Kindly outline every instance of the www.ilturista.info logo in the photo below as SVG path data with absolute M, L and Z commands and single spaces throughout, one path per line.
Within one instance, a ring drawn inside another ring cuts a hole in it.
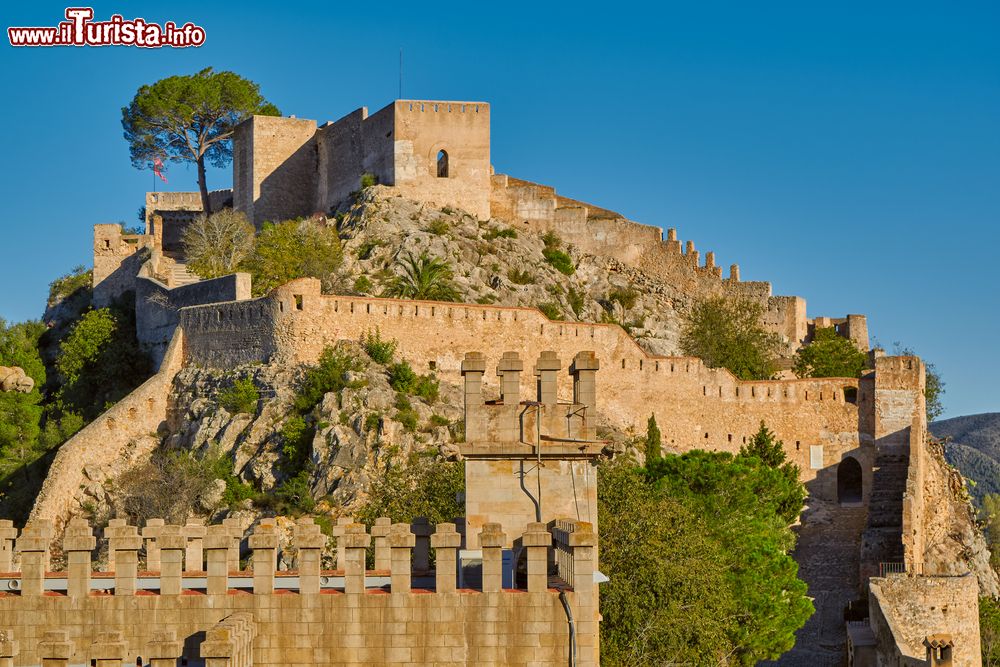
M 174 47 L 179 48 L 200 46 L 206 41 L 205 29 L 190 22 L 178 27 L 172 20 L 160 25 L 138 18 L 127 20 L 115 13 L 108 21 L 93 21 L 94 11 L 89 7 L 70 7 L 65 10 L 66 21 L 61 21 L 56 27 L 9 27 L 7 31 L 11 46 L 20 47 L 84 46 L 135 46 L 145 48 Z

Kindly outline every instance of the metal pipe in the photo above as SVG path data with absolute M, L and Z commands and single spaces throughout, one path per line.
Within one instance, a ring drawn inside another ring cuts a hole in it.
M 575 667 L 576 663 L 577 644 L 575 624 L 571 608 L 568 602 L 564 588 L 559 593 L 559 598 L 562 604 L 568 620 L 569 628 L 570 650 L 570 658 L 569 663 L 570 667 Z

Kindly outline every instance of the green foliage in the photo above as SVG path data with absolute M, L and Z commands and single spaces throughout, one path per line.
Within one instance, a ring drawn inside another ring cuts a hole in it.
M 385 365 L 392 361 L 398 345 L 398 342 L 394 339 L 382 339 L 380 330 L 377 326 L 373 331 L 366 331 L 362 337 L 362 345 L 369 357 L 377 363 Z
M 371 292 L 373 288 L 373 284 L 367 276 L 361 275 L 354 280 L 353 287 L 354 291 L 362 294 L 366 294 Z
M 231 72 L 215 72 L 209 67 L 193 75 L 172 76 L 139 88 L 129 106 L 122 108 L 122 125 L 133 165 L 139 169 L 150 168 L 155 157 L 167 162 L 193 162 L 197 163 L 203 210 L 211 214 L 205 177 L 205 161 L 220 169 L 226 167 L 232 159 L 232 138 L 235 126 L 252 115 L 279 116 L 279 110 L 261 96 L 258 85 Z
M 655 420 L 655 416 L 651 414 L 647 422 L 647 432 L 643 442 L 643 448 L 645 455 L 646 466 L 648 466 L 655 461 L 662 458 L 662 439 L 660 430 Z
M 982 662 L 983 667 L 1000 667 L 1000 601 L 986 596 L 979 599 L 979 615 L 981 640 Z
M 412 368 L 408 362 L 404 360 L 389 367 L 389 382 L 391 387 L 398 392 L 416 396 L 429 403 L 435 402 L 439 395 L 439 381 L 432 375 L 419 375 Z
M 378 184 L 378 178 L 375 174 L 368 172 L 362 173 L 360 184 L 362 189 L 368 188 Z
M 561 245 L 562 241 L 558 235 L 551 231 L 549 231 L 541 236 L 545 249 L 558 249 Z
M 544 302 L 537 305 L 537 308 L 549 319 L 555 321 L 559 321 L 564 319 L 562 310 L 558 303 L 550 302 Z
M 578 291 L 574 286 L 570 286 L 567 292 L 567 301 L 571 309 L 576 317 L 579 318 L 582 314 L 585 303 L 585 293 L 582 291 Z
M 384 296 L 398 298 L 443 301 L 459 301 L 459 295 L 453 283 L 453 271 L 447 262 L 438 258 L 433 258 L 424 253 L 415 258 L 411 252 L 399 258 L 398 265 L 402 273 L 394 276 L 385 291 Z
M 253 251 L 255 239 L 255 230 L 243 213 L 227 208 L 207 216 L 201 215 L 185 228 L 182 237 L 186 261 L 190 269 L 203 279 L 210 279 L 230 274 L 236 271 L 239 266 Z
M 450 227 L 449 223 L 444 218 L 436 218 L 427 225 L 425 231 L 434 235 L 441 236 L 448 234 Z
M 776 439 L 774 433 L 768 429 L 764 421 L 762 419 L 758 432 L 752 436 L 748 443 L 741 446 L 739 453 L 740 457 L 756 457 L 765 465 L 772 467 L 778 467 L 785 462 L 786 458 L 782 441 Z
M 699 357 L 710 367 L 724 367 L 731 371 L 737 378 L 745 380 L 759 380 L 772 378 L 777 369 L 775 361 L 780 345 L 778 337 L 764 328 L 763 323 L 764 307 L 755 301 L 738 298 L 713 297 L 697 303 L 685 319 L 680 342 L 684 354 Z
M 453 521 L 456 517 L 464 516 L 464 504 L 459 501 L 459 495 L 465 490 L 464 463 L 441 462 L 425 458 L 416 458 L 401 465 L 389 465 L 382 475 L 373 479 L 366 504 L 355 514 L 361 521 L 369 525 L 373 524 L 377 517 L 387 516 L 394 522 L 412 522 L 415 517 L 427 517 L 432 524 Z
M 926 372 L 925 395 L 925 404 L 928 423 L 938 418 L 944 411 L 942 396 L 945 392 L 945 383 L 942 379 L 934 364 L 924 359 Z M 912 349 L 896 341 L 893 346 L 893 354 L 897 356 L 918 356 Z
M 233 385 L 220 391 L 217 397 L 218 402 L 229 414 L 246 413 L 251 415 L 256 413 L 259 397 L 259 392 L 251 378 L 242 378 L 236 380 Z
M 232 458 L 227 455 L 211 453 L 204 457 L 204 465 L 208 468 L 213 479 L 222 479 L 227 486 L 223 496 L 223 502 L 226 506 L 231 507 L 245 500 L 253 500 L 257 494 L 253 487 L 239 478 L 234 472 Z
M 275 507 L 279 512 L 296 514 L 311 512 L 315 507 L 316 503 L 313 497 L 310 482 L 310 471 L 302 470 L 295 475 L 283 481 L 275 491 L 274 495 L 277 500 Z
M 495 227 L 484 233 L 483 240 L 490 241 L 500 238 L 509 239 L 514 239 L 518 237 L 517 232 L 515 229 L 508 227 Z
M 366 415 L 364 422 L 364 430 L 371 432 L 376 432 L 380 429 L 382 421 L 382 413 L 374 412 Z
M 834 327 L 822 327 L 816 329 L 812 341 L 796 353 L 793 366 L 793 370 L 798 377 L 845 377 L 852 378 L 859 377 L 867 364 L 867 355 L 856 347 L 853 342 L 838 334 Z
M 805 492 L 794 466 L 786 463 L 777 468 L 763 464 L 759 458 L 695 451 L 679 456 L 667 455 L 646 468 L 646 481 L 661 493 L 682 503 L 696 515 L 703 517 L 709 538 L 719 544 L 724 557 L 714 565 L 724 573 L 730 597 L 736 607 L 735 613 L 716 622 L 723 626 L 736 664 L 751 665 L 765 659 L 775 659 L 794 645 L 794 632 L 805 623 L 813 611 L 805 583 L 797 578 L 797 565 L 789 555 L 796 537 L 789 527 L 803 508 Z
M 384 245 L 383 241 L 379 239 L 373 239 L 369 238 L 362 242 L 357 249 L 357 255 L 359 260 L 366 260 L 370 259 L 376 249 Z
M 89 422 L 126 395 L 148 377 L 152 371 L 150 361 L 140 349 L 135 337 L 134 310 L 113 307 L 88 311 L 80 317 L 62 342 L 55 364 L 61 385 L 55 396 L 60 412 L 78 412 Z
M 607 298 L 608 302 L 612 304 L 616 304 L 625 312 L 631 310 L 636 304 L 639 294 L 635 289 L 630 287 L 626 288 L 616 288 L 610 291 Z
M 257 238 L 254 251 L 241 265 L 242 269 L 251 273 L 253 278 L 253 292 L 255 296 L 265 295 L 275 288 L 296 278 L 313 277 L 322 280 L 324 290 L 329 291 L 334 283 L 343 258 L 341 244 L 336 229 L 310 220 L 290 220 L 275 224 L 266 222 Z
M 293 402 L 295 409 L 301 414 L 309 413 L 322 399 L 324 395 L 331 392 L 339 392 L 350 386 L 359 386 L 349 379 L 349 375 L 362 369 L 362 364 L 348 348 L 327 346 L 322 352 L 317 366 L 310 368 L 307 372 Z
M 723 565 L 731 559 L 707 525 L 709 519 L 645 481 L 640 471 L 620 461 L 602 464 L 599 470 L 599 517 L 601 545 L 601 568 L 611 579 L 601 587 L 601 664 L 614 665 L 726 664 L 726 655 L 734 649 L 730 635 L 738 604 Z
M 1000 494 L 986 494 L 982 499 L 982 505 L 978 515 L 983 524 L 985 536 L 991 553 L 991 565 L 1000 572 Z M 997 644 L 998 656 L 1000 658 L 1000 643 Z
M 75 267 L 72 271 L 58 278 L 49 285 L 48 305 L 53 305 L 58 302 L 79 293 L 91 290 L 93 271 L 81 265 Z
M 446 426 L 450 426 L 451 424 L 450 420 L 443 416 L 438 414 L 432 414 L 429 421 L 430 426 L 435 427 Z
M 561 250 L 550 248 L 543 249 L 543 255 L 546 261 L 554 268 L 565 275 L 572 275 L 575 271 L 575 267 L 572 259 L 569 254 Z
M 0 392 L 0 476 L 0 489 L 12 483 L 21 484 L 40 483 L 40 480 L 25 479 L 26 467 L 38 459 L 46 451 L 45 443 L 41 441 L 41 422 L 43 415 L 41 388 L 46 382 L 45 368 L 38 350 L 39 339 L 46 327 L 39 322 L 28 322 L 11 325 L 0 319 L 0 366 L 21 367 L 36 383 L 31 393 L 9 392 Z M 23 475 L 13 475 L 18 470 Z
M 536 280 L 534 275 L 530 271 L 512 268 L 508 270 L 507 275 L 508 279 L 513 283 L 519 285 L 523 285 L 534 284 Z

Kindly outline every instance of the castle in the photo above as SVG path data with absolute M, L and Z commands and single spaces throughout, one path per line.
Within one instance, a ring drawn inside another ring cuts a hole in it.
M 158 373 L 61 447 L 22 536 L 21 595 L 0 599 L 0 628 L 10 628 L 26 651 L 18 664 L 42 659 L 39 646 L 72 644 L 78 657 L 95 644 L 122 644 L 121 637 L 103 638 L 126 608 L 177 621 L 147 624 L 162 634 L 137 637 L 129 646 L 129 660 L 147 645 L 170 646 L 198 631 L 226 639 L 257 664 L 271 664 L 291 640 L 317 630 L 292 631 L 290 618 L 342 624 L 330 636 L 379 646 L 378 661 L 399 665 L 417 654 L 392 651 L 387 624 L 396 608 L 416 634 L 454 636 L 459 644 L 442 662 L 567 662 L 574 635 L 577 665 L 597 661 L 596 482 L 592 464 L 603 448 L 593 429 L 597 415 L 623 429 L 636 428 L 654 413 L 666 444 L 674 450 L 700 449 L 735 452 L 766 420 L 800 470 L 812 501 L 827 507 L 832 525 L 847 535 L 839 568 L 846 583 L 831 589 L 811 588 L 818 609 L 799 641 L 840 641 L 854 665 L 980 665 L 976 577 L 950 559 L 941 544 L 942 488 L 927 442 L 923 364 L 917 357 L 872 355 L 874 370 L 861 377 L 742 381 L 693 357 L 650 355 L 618 325 L 551 321 L 535 309 L 322 294 L 317 279 L 298 279 L 254 299 L 247 273 L 201 281 L 185 272 L 178 244 L 182 227 L 201 211 L 193 193 L 149 193 L 146 235 L 124 235 L 118 225 L 94 226 L 94 298 L 97 305 L 134 291 L 139 339 L 161 363 Z M 134 444 L 177 417 L 169 395 L 174 376 L 187 364 L 224 369 L 246 363 L 311 363 L 330 342 L 357 339 L 374 328 L 399 341 L 399 355 L 465 389 L 467 491 L 464 523 L 431 534 L 426 527 L 389 527 L 401 545 L 388 575 L 389 596 L 369 595 L 357 552 L 369 537 L 350 524 L 341 533 L 343 575 L 327 574 L 317 594 L 315 559 L 305 550 L 297 581 L 274 570 L 267 522 L 250 538 L 254 575 L 224 573 L 237 565 L 217 554 L 206 581 L 179 573 L 177 555 L 187 549 L 170 529 L 174 555 L 146 580 L 130 578 L 137 549 L 127 550 L 121 602 L 117 584 L 87 582 L 92 536 L 77 519 L 85 463 L 99 461 L 110 478 L 143 454 Z M 815 327 L 832 326 L 865 351 L 869 339 L 864 316 L 807 319 L 803 298 L 772 295 L 768 283 L 742 282 L 735 264 L 725 280 L 712 252 L 702 259 L 692 244 L 608 210 L 558 196 L 552 188 L 496 174 L 489 164 L 489 104 L 399 100 L 369 117 L 364 108 L 325 126 L 297 118 L 253 117 L 238 127 L 234 141 L 233 190 L 212 193 L 213 206 L 229 202 L 256 223 L 335 210 L 371 177 L 407 198 L 499 218 L 537 232 L 555 230 L 582 252 L 604 256 L 682 288 L 694 298 L 729 292 L 756 299 L 766 306 L 766 326 L 782 336 L 789 354 L 808 342 Z M 81 545 L 69 566 L 70 617 L 100 619 L 66 628 L 17 621 L 21 604 L 46 613 L 51 602 L 43 548 L 62 531 Z M 429 536 L 445 549 L 433 597 L 411 592 L 408 549 L 414 539 L 418 553 Z M 499 554 L 519 541 L 527 554 L 527 598 L 508 594 Z M 482 596 L 450 598 L 452 557 L 459 574 L 480 568 Z M 517 469 L 539 463 L 535 495 L 512 483 Z M 844 622 L 843 607 L 868 591 L 867 620 Z M 437 633 L 424 624 L 458 611 L 473 620 Z M 500 402 L 483 400 L 486 369 L 498 369 Z M 561 583 L 550 591 L 542 583 L 542 572 L 560 572 Z M 107 600 L 87 594 L 94 588 L 116 591 Z M 497 653 L 495 647 L 536 647 L 519 653 Z M 215 594 L 252 587 L 253 597 Z M 557 589 L 576 595 L 564 610 Z M 537 360 L 533 373 L 524 373 L 524 360 Z M 567 628 L 567 611 L 577 620 L 573 634 Z M 232 656 L 225 664 L 251 664 Z M 297 587 L 299 596 L 278 594 Z

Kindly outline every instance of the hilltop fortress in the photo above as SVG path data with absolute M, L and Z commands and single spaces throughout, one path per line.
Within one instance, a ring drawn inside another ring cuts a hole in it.
M 847 652 L 853 665 L 979 665 L 978 591 L 996 592 L 996 575 L 973 571 L 948 545 L 948 523 L 966 519 L 949 474 L 928 443 L 924 399 L 925 367 L 917 357 L 888 357 L 872 351 L 873 369 L 862 377 L 743 381 L 696 358 L 650 354 L 617 324 L 551 321 L 536 309 L 322 294 L 318 279 L 298 279 L 253 299 L 249 274 L 202 281 L 185 270 L 179 236 L 201 208 L 195 193 L 148 193 L 146 234 L 126 236 L 118 225 L 94 226 L 94 300 L 99 306 L 134 291 L 138 338 L 161 364 L 158 373 L 61 447 L 32 513 L 30 527 L 49 525 L 60 535 L 80 511 L 87 462 L 111 478 L 150 452 L 136 443 L 179 419 L 170 391 L 176 374 L 187 365 L 225 369 L 248 363 L 314 363 L 325 346 L 376 329 L 399 342 L 399 354 L 419 370 L 466 388 L 467 533 L 460 539 L 466 548 L 481 547 L 485 574 L 487 549 L 524 530 L 526 544 L 544 543 L 539 531 L 567 542 L 559 568 L 570 581 L 571 545 L 591 547 L 596 529 L 596 487 L 585 486 L 582 503 L 566 480 L 597 479 L 589 469 L 600 452 L 595 423 L 637 432 L 654 413 L 666 447 L 676 452 L 697 449 L 736 452 L 764 420 L 784 443 L 788 457 L 800 466 L 812 509 L 821 508 L 827 524 L 817 528 L 804 517 L 797 557 L 818 608 L 786 664 L 840 664 L 829 657 Z M 212 193 L 212 206 L 231 204 L 259 227 L 266 221 L 335 212 L 371 177 L 401 197 L 539 232 L 555 231 L 581 253 L 602 256 L 682 290 L 694 300 L 716 294 L 740 294 L 766 305 L 766 326 L 782 336 L 787 357 L 810 340 L 815 327 L 832 327 L 865 351 L 869 350 L 865 316 L 808 319 L 802 297 L 772 295 L 769 283 L 742 281 L 735 263 L 725 279 L 711 251 L 702 258 L 691 241 L 682 245 L 674 232 L 632 222 L 612 211 L 561 197 L 552 188 L 493 173 L 490 161 L 490 106 L 484 102 L 397 101 L 370 116 L 364 107 L 333 123 L 278 117 L 252 117 L 239 126 L 234 139 L 233 190 Z M 567 515 L 530 518 L 512 490 L 496 483 L 512 460 L 530 455 L 564 460 L 546 484 L 554 506 Z M 564 629 L 556 629 L 559 603 L 538 597 L 548 638 L 565 648 Z M 279 612 L 256 626 L 256 648 L 276 647 L 268 633 L 284 633 Z M 868 592 L 867 620 L 845 622 L 844 607 Z M 486 370 L 497 368 L 499 403 L 483 404 L 484 387 L 494 381 Z M 223 618 L 220 611 L 197 628 L 170 626 L 173 633 L 208 630 Z M 418 596 L 398 598 L 394 567 L 391 605 L 417 605 Z M 598 618 L 597 585 L 581 609 Z M 544 416 L 551 438 L 527 438 Z M 259 591 L 254 558 L 254 593 L 272 594 L 266 571 Z M 519 646 L 518 629 L 490 631 Z M 93 627 L 78 632 L 77 646 L 91 646 Z M 595 620 L 589 636 L 595 652 L 576 664 L 598 659 Z M 502 407 L 540 405 L 537 417 Z M 0 599 L 0 621 L 7 622 L 10 602 Z M 566 648 L 551 653 L 551 663 L 566 662 Z M 227 609 L 235 614 L 264 604 L 256 602 Z M 533 372 L 522 372 L 523 360 L 537 360 Z M 443 661 L 475 661 L 468 652 Z M 508 536 L 480 541 L 481 531 Z M 380 661 L 401 664 L 386 650 Z M 28 536 L 54 534 L 31 527 Z M 571 457 L 573 439 L 585 443 Z

